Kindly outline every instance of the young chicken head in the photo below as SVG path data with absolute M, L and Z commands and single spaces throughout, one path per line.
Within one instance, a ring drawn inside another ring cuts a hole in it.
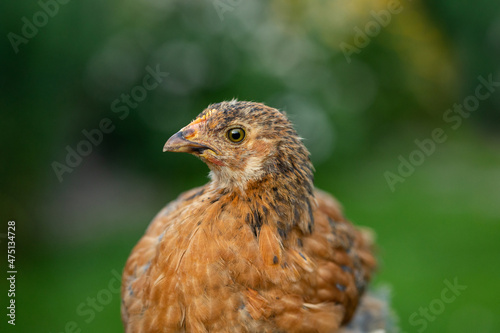
M 307 185 L 312 186 L 312 166 L 309 158 L 309 154 L 290 122 L 284 114 L 261 103 L 234 101 L 212 104 L 206 109 L 193 121 L 170 138 L 166 143 L 163 150 L 173 152 L 185 152 L 197 156 L 205 162 L 211 170 L 211 178 L 219 188 L 239 188 L 244 190 L 250 182 L 258 181 L 266 177 L 293 176 L 293 178 L 301 178 Z

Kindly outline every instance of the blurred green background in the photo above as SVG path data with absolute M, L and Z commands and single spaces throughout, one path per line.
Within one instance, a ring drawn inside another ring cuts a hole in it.
M 7 325 L 5 313 L 0 326 L 1 332 L 122 332 L 117 278 L 131 250 L 157 211 L 181 192 L 207 182 L 207 166 L 190 156 L 162 154 L 162 147 L 167 138 L 194 118 L 208 104 L 234 98 L 263 102 L 288 112 L 311 152 L 316 169 L 316 185 L 338 196 L 351 220 L 374 229 L 378 236 L 380 268 L 373 287 L 390 286 L 394 308 L 403 332 L 500 332 L 500 262 L 500 86 L 493 84 L 500 81 L 500 3 L 496 0 L 458 1 L 445 0 L 409 1 L 245 1 L 229 0 L 178 2 L 163 0 L 122 1 L 3 1 L 0 5 L 1 26 L 0 117 L 0 190 L 2 271 L 6 271 L 7 221 L 16 220 L 17 245 L 16 326 Z M 142 89 L 148 66 L 169 74 L 153 90 Z M 449 304 L 441 299 L 447 281 L 455 281 L 468 287 Z M 91 132 L 107 117 L 113 129 L 94 137 L 96 144 L 85 145 L 85 131 Z M 81 150 L 86 154 L 58 175 L 53 166 L 66 164 L 68 149 Z M 8 305 L 6 278 L 0 279 L 1 309 Z M 441 128 L 446 139 L 436 143 L 431 133 Z M 464 102 L 470 113 L 452 111 Z M 127 93 L 135 96 L 137 102 L 121 100 Z M 494 83 L 480 89 L 481 77 Z M 426 142 L 427 155 L 414 140 Z M 488 96 L 476 100 L 476 89 Z M 400 166 L 402 159 L 414 165 Z

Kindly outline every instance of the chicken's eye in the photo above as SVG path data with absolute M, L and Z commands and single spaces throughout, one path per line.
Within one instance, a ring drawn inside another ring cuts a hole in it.
M 230 141 L 234 143 L 238 143 L 242 142 L 245 137 L 245 131 L 241 128 L 232 128 L 234 129 L 230 129 L 227 133 L 227 136 Z

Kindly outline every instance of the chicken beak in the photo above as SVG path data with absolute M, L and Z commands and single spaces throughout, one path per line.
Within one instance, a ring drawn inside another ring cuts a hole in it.
M 202 154 L 206 150 L 211 148 L 207 146 L 200 143 L 188 140 L 186 137 L 190 138 L 194 136 L 191 130 L 186 130 L 186 129 L 178 132 L 168 139 L 168 140 L 164 146 L 163 152 L 180 152 Z

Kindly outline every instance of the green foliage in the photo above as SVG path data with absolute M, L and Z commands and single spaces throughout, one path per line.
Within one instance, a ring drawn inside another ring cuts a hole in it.
M 416 148 L 414 140 L 428 138 L 433 129 L 446 126 L 442 114 L 475 92 L 479 76 L 500 78 L 500 3 L 495 0 L 470 2 L 430 1 L 401 1 L 402 11 L 390 16 L 390 22 L 347 58 L 341 49 L 342 42 L 356 47 L 356 28 L 363 30 L 388 8 L 390 1 L 275 1 L 269 2 L 208 1 L 180 2 L 152 0 L 137 2 L 91 0 L 64 4 L 26 42 L 13 47 L 8 33 L 23 35 L 24 16 L 30 22 L 42 9 L 39 2 L 4 2 L 0 4 L 2 41 L 0 45 L 1 62 L 0 139 L 0 210 L 3 221 L 17 220 L 19 242 L 19 328 L 23 331 L 61 332 L 69 321 L 76 321 L 83 332 L 120 331 L 118 295 L 88 324 L 76 311 L 80 304 L 107 287 L 114 269 L 120 272 L 129 252 L 157 211 L 182 191 L 206 183 L 207 166 L 189 156 L 162 154 L 163 143 L 209 104 L 234 98 L 260 101 L 288 112 L 312 153 L 317 172 L 317 185 L 337 195 L 347 208 L 347 217 L 374 229 L 379 236 L 381 267 L 377 282 L 392 285 L 395 309 L 405 332 L 419 331 L 409 323 L 409 316 L 438 297 L 445 279 L 459 278 L 469 288 L 427 327 L 428 332 L 498 332 L 498 308 L 492 296 L 496 290 L 499 225 L 500 221 L 498 160 L 500 91 L 493 92 L 455 131 L 447 130 L 448 139 L 391 193 L 383 173 L 397 172 L 399 154 L 407 158 Z M 107 117 L 113 128 L 90 146 L 91 152 L 58 178 L 53 162 L 67 166 L 67 148 L 75 150 Z M 156 69 L 169 74 L 149 90 L 144 77 Z M 460 314 L 473 312 L 477 330 L 466 325 Z M 133 107 L 122 96 L 146 93 Z

